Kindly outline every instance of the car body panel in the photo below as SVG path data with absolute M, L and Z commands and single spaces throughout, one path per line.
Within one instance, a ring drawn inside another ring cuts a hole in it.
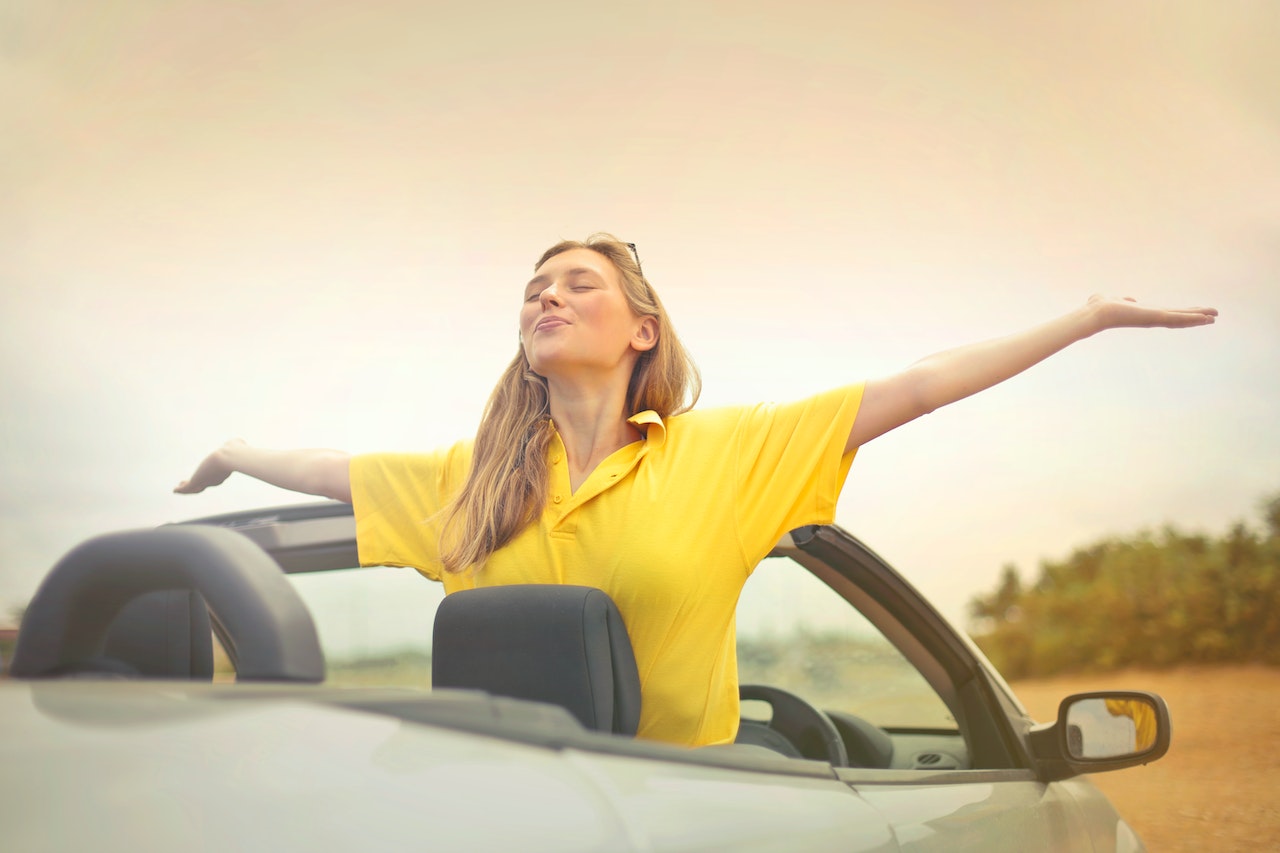
M 855 784 L 856 791 L 890 821 L 902 850 L 917 853 L 942 853 L 946 851 L 1000 851 L 1051 850 L 1090 853 L 1094 849 L 1089 837 L 1073 831 L 1080 818 L 1075 802 L 1054 785 L 1042 783 L 1017 771 L 997 771 L 986 781 L 896 785 Z
M 891 744 L 891 761 L 866 768 L 787 758 L 759 747 L 732 744 L 693 750 L 587 731 L 563 708 L 467 691 L 349 687 L 281 682 L 229 684 L 73 677 L 0 681 L 0 832 L 7 847 L 26 850 L 249 849 L 505 849 L 561 851 L 893 851 L 1142 850 L 1141 842 L 1097 789 L 1077 773 L 1124 763 L 1073 761 L 1063 754 L 1064 722 L 1038 727 L 990 663 L 892 568 L 847 532 L 830 526 L 795 530 L 774 551 L 811 573 L 840 608 L 852 608 L 890 645 L 952 717 L 938 726 L 897 728 L 868 723 L 880 745 Z M 263 571 L 303 575 L 355 566 L 354 526 L 349 505 L 326 503 L 236 513 L 192 522 L 236 530 L 271 556 Z M 1155 697 L 1161 745 L 1142 760 L 1159 758 L 1168 743 L 1168 709 Z
M 5 720 L 5 789 L 0 804 L 7 847 L 24 850 L 119 850 L 192 848 L 201 849 L 385 849 L 656 850 L 838 850 L 883 851 L 896 849 L 884 820 L 846 785 L 835 780 L 778 775 L 524 744 L 312 701 L 304 687 L 253 700 L 236 698 L 237 687 L 164 682 L 74 681 L 0 684 L 0 719 Z M 24 767 L 20 784 L 11 768 Z

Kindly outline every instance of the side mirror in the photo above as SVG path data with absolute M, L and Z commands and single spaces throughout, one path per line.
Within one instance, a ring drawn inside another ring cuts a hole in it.
M 1066 778 L 1082 773 L 1096 773 L 1149 763 L 1163 756 L 1168 750 L 1171 738 L 1171 720 L 1166 703 L 1156 694 L 1134 691 L 1108 691 L 1071 695 L 1062 701 L 1056 722 L 1034 728 L 1030 735 L 1031 745 L 1041 777 L 1049 781 Z

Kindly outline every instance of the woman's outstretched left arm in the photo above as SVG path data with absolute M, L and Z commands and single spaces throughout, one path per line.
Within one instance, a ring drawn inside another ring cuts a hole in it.
M 1015 334 L 934 354 L 891 376 L 868 381 L 846 448 L 851 450 L 922 415 L 986 389 L 1012 377 L 1070 345 L 1105 329 L 1127 327 L 1182 328 L 1212 324 L 1218 314 L 1214 308 L 1160 309 L 1141 306 L 1131 299 L 1114 299 L 1095 295 L 1082 307 L 1054 320 Z

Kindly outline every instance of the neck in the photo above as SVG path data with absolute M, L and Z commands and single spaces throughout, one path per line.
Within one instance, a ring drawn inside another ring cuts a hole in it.
M 565 448 L 572 489 L 576 489 L 603 460 L 622 447 L 643 437 L 641 432 L 626 421 L 633 413 L 626 411 L 626 386 L 615 383 L 599 388 L 589 388 L 548 380 L 550 414 Z

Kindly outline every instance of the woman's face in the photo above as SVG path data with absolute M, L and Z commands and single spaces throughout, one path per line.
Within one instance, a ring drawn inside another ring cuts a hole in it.
M 606 257 L 588 249 L 573 249 L 553 256 L 540 267 L 526 287 L 520 317 L 521 335 L 525 354 L 535 372 L 545 377 L 619 372 L 627 382 L 637 354 L 656 344 L 656 318 L 638 316 L 631 310 L 622 291 L 620 273 Z

